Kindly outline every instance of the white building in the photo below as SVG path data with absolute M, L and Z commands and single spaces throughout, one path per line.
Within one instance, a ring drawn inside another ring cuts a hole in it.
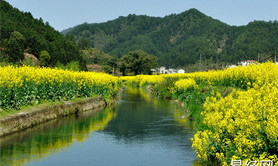
M 167 68 L 163 66 L 158 69 L 158 70 L 160 74 L 164 74 L 169 72 L 165 69 Z
M 177 73 L 176 69 L 169 68 L 167 73 L 170 74 L 172 74 Z
M 180 73 L 184 73 L 186 72 L 182 69 L 172 69 L 174 68 L 165 69 L 167 68 L 163 66 L 157 69 L 157 71 L 161 74 L 169 74 Z
M 184 74 L 185 72 L 186 71 L 182 69 L 178 69 L 177 73 Z
M 234 68 L 238 66 L 235 65 L 229 65 L 228 68 Z

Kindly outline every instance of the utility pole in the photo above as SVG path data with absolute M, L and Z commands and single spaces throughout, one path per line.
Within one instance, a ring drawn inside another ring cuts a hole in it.
M 202 56 L 200 52 L 200 54 L 199 67 L 199 71 L 201 71 L 201 60 Z

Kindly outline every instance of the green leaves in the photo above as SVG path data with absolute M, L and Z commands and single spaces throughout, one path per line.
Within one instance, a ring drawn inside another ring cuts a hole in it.
M 126 55 L 122 57 L 120 61 L 121 61 L 120 69 L 125 76 L 126 72 L 131 73 L 135 75 L 142 74 L 151 74 L 150 71 L 151 68 L 155 68 L 158 66 L 157 59 L 158 61 L 157 57 L 151 55 L 141 50 L 137 50 L 129 52 L 127 55 Z

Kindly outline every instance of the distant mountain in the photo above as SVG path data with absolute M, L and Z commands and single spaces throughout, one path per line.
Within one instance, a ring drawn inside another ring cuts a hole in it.
M 52 28 L 48 23 L 44 23 L 42 19 L 34 19 L 30 12 L 22 12 L 17 9 L 12 7 L 9 3 L 3 0 L 0 0 L 0 13 L 1 17 L 0 24 L 0 37 L 1 47 L 0 60 L 4 58 L 12 62 L 16 62 L 21 60 L 24 58 L 23 53 L 24 52 L 32 54 L 39 59 L 40 51 L 46 51 L 50 54 L 49 66 L 54 65 L 58 62 L 65 64 L 69 62 L 74 61 L 84 62 L 81 55 L 79 50 L 75 41 L 69 38 L 64 37 L 61 33 Z
M 203 60 L 209 60 L 215 62 L 235 62 L 247 59 L 257 59 L 258 55 L 262 57 L 271 56 L 276 50 L 278 53 L 278 25 L 277 21 L 272 22 L 256 21 L 250 23 L 246 26 L 230 26 L 220 21 L 207 16 L 196 9 L 191 9 L 182 13 L 169 15 L 163 18 L 157 17 L 152 17 L 141 15 L 139 16 L 131 14 L 126 17 L 120 17 L 114 20 L 103 23 L 93 24 L 85 23 L 63 31 L 61 32 L 65 35 L 67 34 L 75 36 L 76 41 L 87 39 L 90 43 L 92 47 L 99 49 L 111 55 L 115 55 L 121 57 L 129 51 L 140 49 L 158 57 L 160 65 L 173 66 L 184 66 L 196 63 L 199 59 L 201 53 Z

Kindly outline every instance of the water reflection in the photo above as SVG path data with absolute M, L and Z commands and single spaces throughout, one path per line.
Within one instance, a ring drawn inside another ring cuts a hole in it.
M 1 165 L 21 165 L 25 164 L 32 165 L 118 165 L 124 166 L 135 165 L 194 165 L 196 166 L 201 165 L 196 161 L 197 157 L 191 146 L 190 140 L 193 136 L 193 132 L 185 116 L 186 112 L 178 104 L 152 97 L 145 91 L 138 89 L 129 88 L 124 91 L 121 100 L 117 106 L 107 108 L 96 113 L 89 112 L 82 116 L 65 118 L 53 121 L 11 136 L 4 139 L 0 139 L 1 143 L 0 148 Z
M 193 136 L 193 131 L 184 117 L 185 111 L 177 104 L 166 100 L 150 97 L 148 93 L 141 89 L 128 89 L 127 91 L 122 97 L 123 103 L 117 106 L 118 117 L 112 120 L 103 132 L 114 136 L 118 143 L 128 144 L 130 145 L 139 144 L 143 145 L 148 144 L 153 147 L 153 153 L 140 149 L 142 152 L 153 156 L 156 153 L 160 153 L 160 158 L 163 162 L 162 165 L 191 165 L 191 161 L 196 160 L 196 155 L 194 151 L 191 147 L 191 139 Z M 145 158 L 150 164 L 153 158 Z M 175 156 L 170 157 L 172 154 L 171 150 L 175 151 Z M 161 159 L 165 157 L 165 159 Z
M 104 109 L 100 109 L 97 111 L 90 111 L 79 117 L 68 117 L 61 120 L 55 120 L 28 130 L 0 139 L 0 159 L 1 157 L 0 165 L 23 165 L 31 161 L 37 161 L 50 155 L 53 155 L 61 151 L 65 151 L 67 147 L 71 146 L 75 142 L 82 142 L 89 138 L 90 134 L 95 131 L 102 130 L 107 126 L 108 122 L 117 116 L 115 111 L 115 107 L 109 107 L 102 111 Z

